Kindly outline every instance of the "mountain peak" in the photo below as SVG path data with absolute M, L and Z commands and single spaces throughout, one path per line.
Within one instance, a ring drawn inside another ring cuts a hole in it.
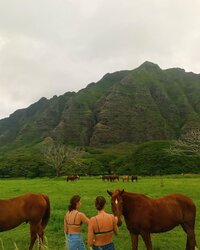
M 147 61 L 146 61 L 138 67 L 139 69 L 154 70 L 161 70 L 159 66 L 157 64 Z

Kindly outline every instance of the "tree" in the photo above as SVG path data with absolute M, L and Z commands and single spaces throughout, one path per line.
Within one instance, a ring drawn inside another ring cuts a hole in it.
M 54 167 L 56 171 L 56 176 L 59 177 L 61 173 L 62 168 L 67 156 L 64 145 L 59 144 L 51 144 L 47 146 L 43 149 L 43 154 L 45 159 L 47 163 L 48 164 Z
M 193 152 L 200 152 L 200 128 L 196 127 L 195 127 L 191 129 L 187 131 L 186 131 L 182 137 L 182 142 L 188 145 L 189 145 Z
M 43 152 L 44 157 L 47 163 L 55 168 L 56 174 L 57 177 L 61 176 L 62 170 L 67 162 L 76 162 L 81 153 L 81 149 L 77 148 L 67 147 L 65 145 L 58 143 L 57 143 L 52 140 L 48 140 L 48 142 L 46 143 L 44 143 Z
M 175 142 L 169 149 L 165 150 L 172 155 L 180 155 L 183 153 L 189 154 L 194 153 L 200 154 L 200 129 L 198 128 L 193 128 L 188 130 L 181 136 L 181 137 L 179 140 L 175 141 Z

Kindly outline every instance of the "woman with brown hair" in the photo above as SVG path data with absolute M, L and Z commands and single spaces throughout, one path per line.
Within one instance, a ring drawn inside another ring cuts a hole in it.
M 83 223 L 87 224 L 89 223 L 89 219 L 87 217 L 84 213 L 78 211 L 81 205 L 81 197 L 78 195 L 73 195 L 75 196 L 71 197 L 69 207 L 68 205 L 68 210 L 65 216 L 64 221 L 64 232 L 65 232 L 69 248 L 69 250 L 84 250 L 86 249 L 83 240 L 81 232 L 81 224 Z
M 91 248 L 94 250 L 115 250 L 115 248 L 112 239 L 113 233 L 117 234 L 118 230 L 117 223 L 117 218 L 112 214 L 106 213 L 104 209 L 105 209 L 106 199 L 102 196 L 97 196 L 95 200 L 95 206 L 98 211 L 98 215 L 95 216 L 90 219 L 88 229 L 88 244 L 93 247 Z

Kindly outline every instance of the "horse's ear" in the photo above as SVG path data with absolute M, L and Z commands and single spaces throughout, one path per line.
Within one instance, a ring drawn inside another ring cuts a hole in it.
M 123 195 L 124 191 L 124 190 L 125 189 L 121 190 L 120 195 Z
M 111 191 L 107 190 L 107 192 L 111 197 L 113 193 Z

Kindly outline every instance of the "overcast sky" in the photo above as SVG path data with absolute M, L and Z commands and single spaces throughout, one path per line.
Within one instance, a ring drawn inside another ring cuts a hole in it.
M 106 73 L 125 69 L 130 70 L 136 68 L 146 60 L 156 63 L 163 69 L 177 67 L 200 74 L 200 51 L 199 47 L 200 41 L 200 0 L 55 0 L 0 0 L 0 119 L 8 116 L 16 110 L 27 107 L 42 97 L 50 98 L 56 95 L 61 95 L 68 91 L 77 91 L 85 87 L 91 82 L 98 82 Z

